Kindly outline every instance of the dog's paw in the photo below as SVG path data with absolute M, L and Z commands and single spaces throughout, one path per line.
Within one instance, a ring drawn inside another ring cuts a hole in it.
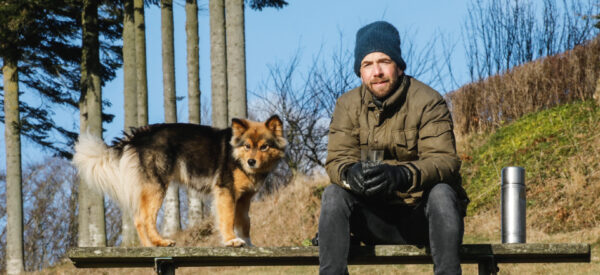
M 250 238 L 242 238 L 246 244 L 245 246 L 250 247 L 254 247 L 253 243 L 252 243 Z
M 230 247 L 240 247 L 247 246 L 246 242 L 243 240 L 239 238 L 235 238 L 224 242 L 225 246 Z
M 159 241 L 156 243 L 156 246 L 163 247 L 172 247 L 176 245 L 176 242 L 173 240 L 168 239 L 164 239 Z

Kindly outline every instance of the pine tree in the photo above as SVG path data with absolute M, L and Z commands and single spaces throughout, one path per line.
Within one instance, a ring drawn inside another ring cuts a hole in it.
M 89 133 L 98 137 L 102 138 L 102 92 L 100 74 L 100 55 L 98 13 L 98 0 L 84 0 L 82 14 L 82 50 L 81 73 L 80 123 L 81 133 Z M 101 247 L 106 246 L 106 238 L 104 212 L 104 201 L 103 194 L 95 192 L 86 192 L 84 201 L 80 202 L 80 206 L 85 206 L 80 211 L 86 211 L 88 215 L 88 222 L 87 227 L 89 239 L 87 243 L 91 246 Z
M 144 0 L 134 0 L 134 14 L 135 30 L 136 52 L 136 70 L 137 80 L 136 84 L 137 96 L 137 104 L 138 126 L 143 126 L 148 124 L 148 97 L 147 78 L 146 55 L 145 23 L 144 6 Z
M 227 95 L 228 119 L 237 118 L 247 118 L 246 88 L 246 69 L 245 46 L 244 19 L 244 0 L 225 0 L 226 40 L 227 82 Z
M 244 28 L 244 0 L 209 0 L 211 56 L 212 123 L 216 127 L 223 128 L 227 127 L 232 114 L 239 117 L 247 117 L 246 94 L 245 41 Z M 283 0 L 254 0 L 249 2 L 252 9 L 261 10 L 266 7 L 282 8 L 288 3 Z
M 201 124 L 201 115 L 200 111 L 201 97 L 199 73 L 199 48 L 198 25 L 198 5 L 196 0 L 187 0 L 185 5 L 186 19 L 186 32 L 187 64 L 188 98 L 188 123 Z M 204 207 L 205 203 L 203 194 L 191 188 L 187 188 L 188 206 L 188 228 L 199 225 L 204 216 Z
M 3 57 L 4 64 L 2 68 L 4 84 L 4 103 L 5 125 L 6 174 L 6 199 L 7 205 L 6 246 L 6 261 L 7 265 L 6 270 L 7 274 L 19 274 L 24 270 L 23 253 L 23 221 L 22 188 L 21 151 L 20 132 L 21 125 L 19 115 L 19 97 L 17 63 L 14 59 Z
M 211 82 L 212 104 L 212 126 L 225 129 L 228 125 L 227 88 L 226 63 L 227 65 L 226 52 L 225 27 L 225 11 L 224 0 L 209 0 L 210 31 L 211 57 Z
M 197 0 L 186 0 L 185 10 L 186 16 L 186 23 L 185 30 L 186 28 L 187 69 L 188 91 L 188 101 L 189 123 L 201 124 L 201 116 L 200 112 L 201 100 L 200 82 L 199 73 L 199 48 L 198 25 L 198 7 Z
M 135 28 L 133 4 L 133 0 L 125 0 L 123 4 L 123 32 L 122 36 L 123 42 L 123 52 L 124 104 L 124 131 L 128 132 L 130 128 L 138 126 L 137 119 L 137 115 L 136 64 L 135 60 L 136 56 L 135 45 Z M 122 211 L 122 225 L 121 229 L 122 239 L 121 245 L 127 247 L 137 246 L 139 241 L 133 221 L 133 217 L 128 213 Z
M 163 79 L 164 99 L 165 123 L 177 123 L 177 118 L 175 80 L 174 51 L 173 24 L 173 5 L 172 0 L 161 0 L 161 23 L 162 45 L 162 57 Z M 174 236 L 177 232 L 181 230 L 179 204 L 179 184 L 171 182 L 166 192 L 163 204 L 164 216 L 162 230 L 163 235 L 170 236 Z
M 16 34 L 30 26 L 31 22 L 27 16 L 19 16 L 18 10 L 23 7 L 16 5 L 0 7 L 0 53 L 3 63 L 2 67 L 3 81 L 3 114 L 2 118 L 5 124 L 6 175 L 6 209 L 7 213 L 6 228 L 6 274 L 21 274 L 24 270 L 23 247 L 23 220 L 22 187 L 21 146 L 20 136 L 21 132 L 21 123 L 19 109 L 19 82 L 18 63 L 22 53 L 19 48 L 23 42 Z
M 78 104 L 80 113 L 80 132 L 87 132 L 102 138 L 102 124 L 106 119 L 106 115 L 102 111 L 102 106 L 105 104 L 102 99 L 102 85 L 108 79 L 114 78 L 116 69 L 122 65 L 121 47 L 115 46 L 100 39 L 102 36 L 104 40 L 112 41 L 116 40 L 122 32 L 122 20 L 119 16 L 120 6 L 112 2 L 101 6 L 98 0 L 81 1 L 82 7 L 75 6 L 79 12 L 79 16 L 81 24 L 81 52 L 80 79 L 79 83 L 80 95 Z M 80 182 L 78 196 L 79 210 L 78 217 L 79 233 L 78 246 L 106 246 L 106 238 L 103 195 L 90 190 L 85 183 Z M 100 52 L 104 53 L 102 60 L 100 56 Z M 113 55 L 106 55 L 107 51 Z
M 31 104 L 21 99 L 19 105 L 21 120 L 21 135 L 58 156 L 70 158 L 72 153 L 70 149 L 77 137 L 77 132 L 60 126 L 52 119 L 53 109 L 58 105 L 74 110 L 78 108 L 81 53 L 81 46 L 79 42 L 81 23 L 81 7 L 70 1 L 53 0 L 55 1 L 5 1 L 0 7 L 0 48 L 8 48 L 15 49 L 20 84 L 22 93 L 32 94 L 29 98 L 41 98 L 42 103 Z M 102 25 L 106 27 L 102 31 L 101 47 L 106 54 L 101 61 L 101 74 L 102 82 L 108 81 L 115 77 L 115 70 L 121 66 L 120 48 L 112 43 L 120 36 L 120 25 L 112 21 L 115 15 L 108 12 L 101 19 Z M 112 119 L 113 115 L 103 114 L 103 120 L 109 123 Z M 10 51 L 0 49 L 0 59 L 4 55 Z M 4 116 L 0 114 L 0 121 L 4 122 Z
M 81 52 L 81 45 L 77 44 L 81 21 L 81 7 L 70 1 L 4 1 L 0 8 L 0 57 L 3 62 L 2 68 L 5 87 L 0 87 L 4 97 L 3 108 L 4 112 L 0 117 L 6 128 L 7 163 L 8 202 L 10 215 L 7 225 L 9 233 L 7 248 L 10 252 L 7 269 L 9 273 L 23 271 L 21 182 L 20 135 L 63 157 L 71 157 L 70 147 L 78 135 L 74 132 L 59 126 L 51 119 L 52 109 L 56 104 L 75 109 L 78 105 Z M 120 55 L 114 53 L 121 50 L 110 42 L 116 37 L 115 33 L 120 32 L 119 25 L 115 25 L 111 20 L 103 17 L 102 22 L 106 29 L 102 31 L 106 41 L 100 44 L 107 54 L 98 68 L 102 82 L 114 78 L 114 70 L 120 66 Z M 19 93 L 31 93 L 30 98 L 41 98 L 43 104 L 36 103 L 37 107 L 33 107 L 19 97 Z M 113 116 L 104 114 L 101 118 L 109 122 Z M 51 138 L 55 134 L 59 136 L 58 140 Z

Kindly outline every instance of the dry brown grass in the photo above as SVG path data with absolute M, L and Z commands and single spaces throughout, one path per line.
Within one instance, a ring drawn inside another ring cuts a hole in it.
M 549 234 L 530 225 L 535 221 L 535 217 L 543 215 L 544 209 L 528 209 L 527 216 L 527 234 L 526 239 L 528 243 L 588 243 L 592 244 L 592 263 L 533 264 L 503 264 L 499 265 L 501 271 L 500 274 L 600 274 L 600 258 L 598 254 L 600 251 L 600 226 L 581 230 L 576 230 L 567 233 Z M 465 243 L 501 243 L 500 213 L 498 209 L 482 213 L 466 218 L 465 223 Z
M 462 133 L 469 133 L 492 130 L 529 113 L 559 105 L 576 100 L 584 100 L 593 98 L 600 69 L 599 55 L 600 51 L 600 39 L 596 38 L 584 45 L 578 46 L 571 50 L 552 56 L 539 59 L 511 69 L 503 74 L 492 76 L 486 79 L 468 84 L 445 95 L 451 103 L 456 130 Z
M 328 182 L 328 178 L 323 175 L 311 176 L 300 176 L 292 183 L 271 195 L 266 197 L 261 201 L 254 201 L 251 205 L 250 213 L 251 221 L 251 236 L 253 244 L 257 246 L 301 246 L 302 242 L 313 237 L 317 231 L 317 227 L 320 205 L 320 198 L 319 194 Z M 176 236 L 177 246 L 221 246 L 220 237 L 217 231 L 213 229 L 213 218 L 209 218 L 198 227 L 187 229 Z
M 532 185 L 527 195 L 537 200 L 538 207 L 530 206 L 532 212 L 537 214 L 530 219 L 532 227 L 548 233 L 552 233 L 576 231 L 585 228 L 593 228 L 600 225 L 600 202 L 597 198 L 600 193 L 600 146 L 600 135 L 596 134 L 578 144 L 580 151 L 567 160 L 565 169 L 558 177 L 549 179 L 543 184 Z

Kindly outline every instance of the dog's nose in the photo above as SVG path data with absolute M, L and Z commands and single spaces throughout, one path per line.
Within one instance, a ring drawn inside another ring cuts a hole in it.
M 246 162 L 248 162 L 249 166 L 253 167 L 256 163 L 256 160 L 254 159 L 250 159 Z

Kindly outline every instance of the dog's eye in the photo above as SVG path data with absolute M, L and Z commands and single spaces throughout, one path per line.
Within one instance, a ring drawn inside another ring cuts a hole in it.
M 252 147 L 248 144 L 245 144 L 244 146 L 246 150 L 250 150 L 251 148 Z
M 260 149 L 262 151 L 267 151 L 269 148 L 269 146 L 265 144 L 265 145 L 260 146 L 259 150 Z

